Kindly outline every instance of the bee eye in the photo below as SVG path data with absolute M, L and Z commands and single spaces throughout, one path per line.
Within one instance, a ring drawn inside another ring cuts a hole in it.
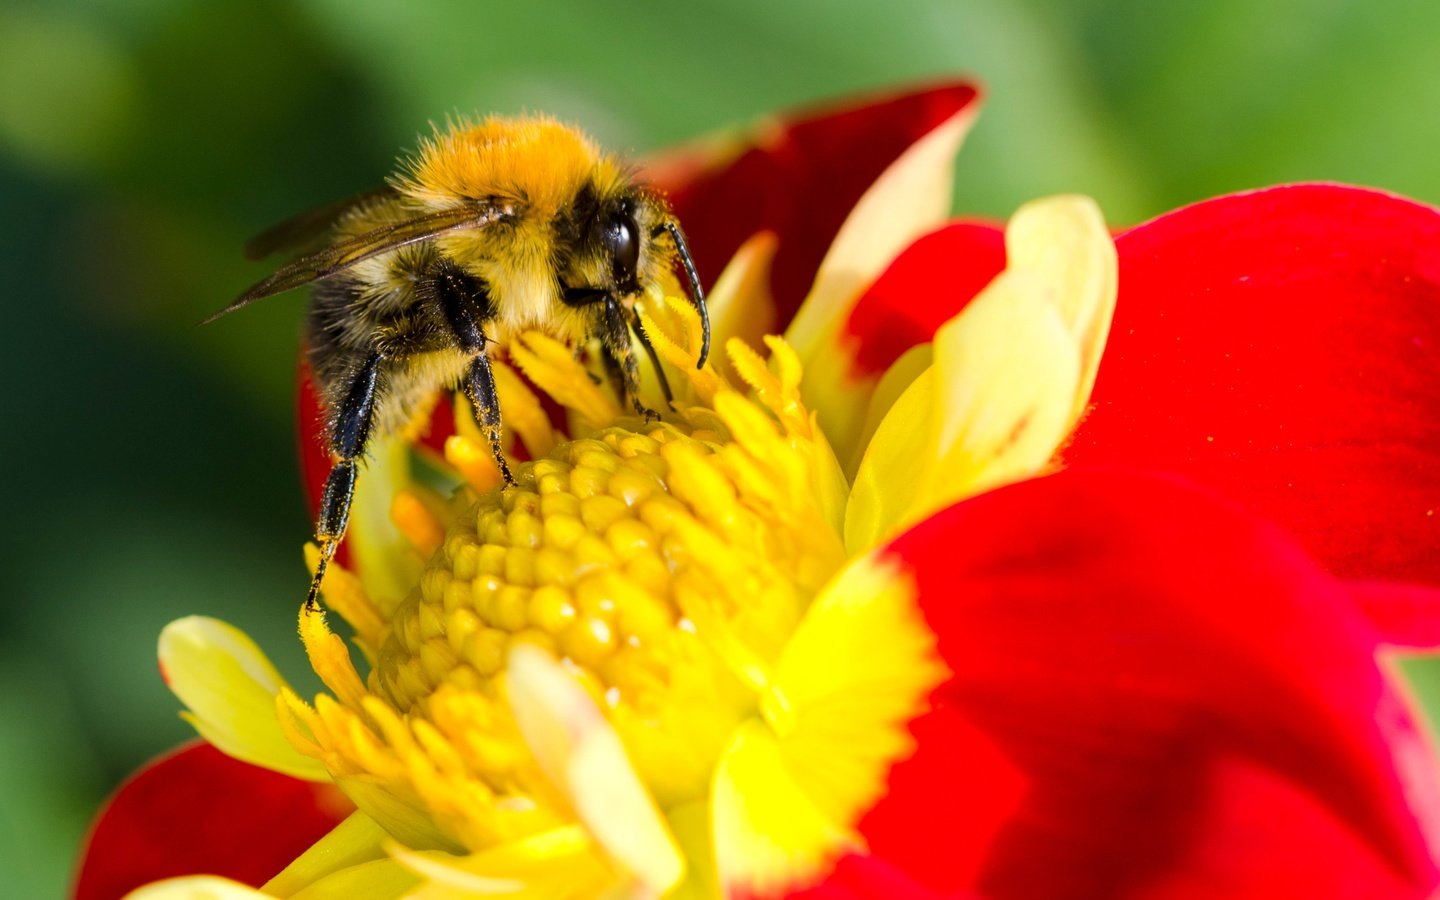
M 632 216 L 621 214 L 610 218 L 604 227 L 602 234 L 602 241 L 605 248 L 610 255 L 616 281 L 623 283 L 633 281 L 638 265 L 639 243 L 638 230 Z

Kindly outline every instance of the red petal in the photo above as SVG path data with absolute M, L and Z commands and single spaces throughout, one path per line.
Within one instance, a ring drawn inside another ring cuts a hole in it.
M 95 822 L 84 850 L 73 896 L 77 900 L 112 900 L 143 884 L 169 877 L 194 874 L 216 874 L 259 887 L 352 812 L 354 807 L 333 786 L 308 783 L 234 760 L 207 744 L 197 742 L 154 761 L 121 786 Z
M 857 104 L 786 114 L 776 123 L 763 123 L 734 154 L 717 163 L 712 152 L 690 149 L 651 162 L 647 176 L 667 193 L 687 234 L 703 284 L 710 285 L 743 242 L 757 232 L 768 229 L 779 235 L 779 247 L 770 278 L 781 326 L 790 320 L 809 290 L 820 262 L 850 210 L 878 176 L 913 143 L 979 97 L 976 87 L 967 82 L 949 82 L 901 94 L 874 98 Z
M 1118 240 L 1120 293 L 1116 316 L 1094 394 L 1095 406 L 1063 456 L 1070 463 L 1118 463 L 1181 473 L 1218 490 L 1285 527 L 1319 560 L 1342 577 L 1440 583 L 1440 210 L 1366 189 L 1310 184 L 1226 197 L 1187 207 L 1125 233 Z
M 856 345 L 854 364 L 861 373 L 881 374 L 909 348 L 932 340 L 937 329 L 966 306 L 1007 265 L 1003 227 L 992 223 L 963 221 L 950 224 L 917 240 L 899 255 L 857 302 L 845 326 Z
M 901 900 L 962 900 L 975 896 L 968 893 L 941 894 L 917 882 L 903 871 L 876 857 L 851 854 L 841 858 L 825 881 L 813 887 L 785 894 L 787 900 Z
M 1440 647 L 1440 590 L 1420 586 L 1373 582 L 1349 584 L 1352 596 L 1385 643 L 1399 647 L 1432 649 Z
M 1426 836 L 1439 835 L 1440 792 L 1433 755 L 1375 662 L 1376 638 L 1343 587 L 1310 562 L 1284 534 L 1177 482 L 1107 470 L 1074 470 L 992 492 L 950 508 L 897 539 L 890 548 L 915 574 L 923 608 L 955 677 L 937 693 L 938 709 L 913 723 L 921 750 L 892 770 L 889 795 L 860 824 L 873 852 L 937 890 L 974 889 L 989 897 L 1422 897 L 1440 881 Z

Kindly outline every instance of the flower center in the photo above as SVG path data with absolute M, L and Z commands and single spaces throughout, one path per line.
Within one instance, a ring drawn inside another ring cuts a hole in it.
M 698 373 L 694 403 L 658 422 L 625 417 L 582 438 L 556 444 L 542 457 L 516 467 L 517 486 L 484 493 L 448 524 L 442 544 L 429 560 L 417 586 L 368 640 L 377 650 L 366 684 L 331 685 L 339 703 L 289 704 L 297 747 L 321 759 L 362 808 L 400 836 L 411 810 L 438 827 L 441 842 L 475 850 L 573 820 L 566 803 L 538 767 L 516 726 L 506 691 L 507 659 L 516 644 L 534 644 L 561 661 L 611 721 L 636 772 L 662 811 L 706 797 L 716 764 L 740 723 L 753 715 L 779 655 L 813 597 L 845 560 L 835 497 L 840 470 L 798 400 L 798 366 L 786 346 L 776 341 L 777 376 L 744 345 L 730 347 L 733 366 L 755 390 L 751 400 L 708 372 Z M 306 636 L 312 659 L 323 641 Z

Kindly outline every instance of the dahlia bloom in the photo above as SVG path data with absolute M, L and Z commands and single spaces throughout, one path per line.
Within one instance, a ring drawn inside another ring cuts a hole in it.
M 323 614 L 300 614 L 301 639 L 326 692 L 301 698 L 244 635 L 213 619 L 181 619 L 161 637 L 162 669 L 209 746 L 179 752 L 124 788 L 97 828 L 76 895 L 90 900 L 169 874 L 136 897 L 782 896 L 851 897 L 1425 897 L 1439 884 L 1436 758 L 1388 667 L 1387 646 L 1432 642 L 1436 627 L 1439 367 L 1429 351 L 1440 336 L 1440 212 L 1357 188 L 1299 185 L 1191 206 L 1111 238 L 1093 203 L 1069 196 L 1027 203 L 1005 226 L 945 221 L 951 161 L 976 107 L 970 87 L 951 85 L 761 129 L 759 141 L 697 146 L 654 166 L 688 231 L 710 284 L 719 359 L 697 372 L 698 322 L 685 304 L 658 293 L 643 301 L 648 328 L 678 387 L 676 408 L 659 423 L 630 418 L 564 346 L 527 334 L 497 373 L 521 482 L 504 493 L 465 408 L 434 426 L 426 451 L 398 441 L 378 451 L 357 501 L 348 563 L 326 577 L 326 606 L 349 623 L 362 667 Z M 192 858 L 127 868 L 139 847 L 170 842 Z M 562 427 L 543 414 L 538 390 L 564 410 Z M 432 486 L 436 471 L 460 483 L 453 495 Z M 219 796 L 172 798 L 202 783 Z

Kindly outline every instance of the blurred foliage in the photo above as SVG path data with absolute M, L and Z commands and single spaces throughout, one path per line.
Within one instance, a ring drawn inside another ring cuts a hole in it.
M 304 582 L 299 546 L 308 532 L 293 454 L 291 390 L 301 298 L 281 297 L 199 331 L 191 326 L 265 271 L 238 256 L 244 237 L 298 210 L 375 184 L 427 123 L 454 111 L 543 109 L 584 124 L 608 145 L 642 152 L 783 107 L 941 74 L 972 72 L 989 84 L 989 99 L 959 164 L 958 208 L 999 217 L 1036 195 L 1070 189 L 1094 194 L 1118 225 L 1215 193 L 1298 179 L 1362 182 L 1440 202 L 1440 53 L 1440 5 L 1430 0 L 1291 0 L 1164 5 L 1135 0 L 924 0 L 787 4 L 747 0 L 712 4 L 403 2 L 232 0 L 7 0 L 0 8 L 0 263 L 7 275 L 0 446 L 9 476 L 0 556 L 11 579 L 0 613 L 5 691 L 0 697 L 0 858 L 20 896 L 59 896 L 87 817 L 106 789 L 145 758 L 188 736 L 154 668 L 154 640 L 165 621 L 192 612 L 221 616 L 245 628 L 304 684 L 292 617 Z

